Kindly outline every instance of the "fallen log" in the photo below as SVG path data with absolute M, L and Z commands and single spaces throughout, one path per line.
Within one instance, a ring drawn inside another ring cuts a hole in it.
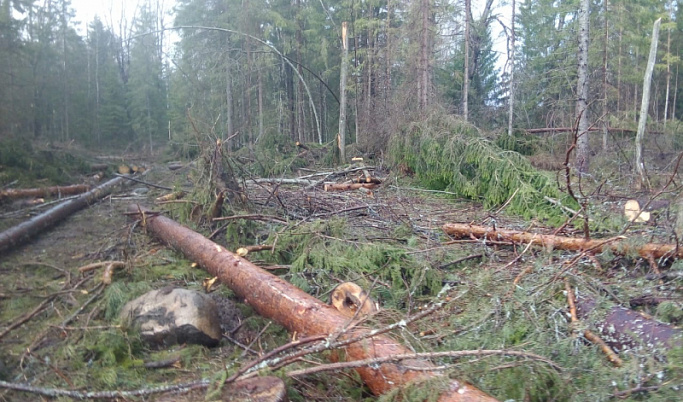
M 93 203 L 111 193 L 113 188 L 125 181 L 125 177 L 117 177 L 73 199 L 64 202 L 22 223 L 0 233 L 0 253 L 12 247 L 16 247 L 22 244 L 27 240 L 59 222 L 75 212 Z
M 0 190 L 0 201 L 7 199 L 28 198 L 43 198 L 55 195 L 63 196 L 80 194 L 89 190 L 89 186 L 82 184 L 81 185 L 55 186 L 41 188 L 23 189 L 10 189 Z
M 369 189 L 374 189 L 379 185 L 375 183 L 334 183 L 332 184 L 325 184 L 324 191 L 347 191 L 354 190 L 362 188 Z
M 442 226 L 445 233 L 456 238 L 483 238 L 494 241 L 502 241 L 529 244 L 557 249 L 586 252 L 595 254 L 608 250 L 615 254 L 624 255 L 635 253 L 645 258 L 659 258 L 666 257 L 683 258 L 683 248 L 679 249 L 676 245 L 651 243 L 635 246 L 625 243 L 623 237 L 608 239 L 592 239 L 574 238 L 552 235 L 547 235 L 520 231 L 506 230 L 474 225 L 457 223 L 448 223 Z
M 673 326 L 642 315 L 637 312 L 621 306 L 615 306 L 608 310 L 606 315 L 601 315 L 592 314 L 597 304 L 596 300 L 584 297 L 576 300 L 578 316 L 585 321 L 592 317 L 596 321 L 594 325 L 599 331 L 607 344 L 618 352 L 622 352 L 632 349 L 645 349 L 651 353 L 683 346 L 683 332 Z
M 349 339 L 359 335 L 369 333 L 369 329 L 356 328 L 347 330 L 349 319 L 331 306 L 324 303 L 280 278 L 271 274 L 193 231 L 162 215 L 152 215 L 137 205 L 131 205 L 129 213 L 144 223 L 147 231 L 196 262 L 227 286 L 241 299 L 262 316 L 275 320 L 291 332 L 296 332 L 300 338 L 311 336 L 341 333 L 341 339 Z M 385 363 L 377 367 L 362 367 L 356 369 L 371 391 L 377 395 L 385 393 L 391 389 L 417 380 L 432 378 L 439 375 L 433 372 L 409 370 L 399 364 Z M 362 360 L 411 352 L 388 336 L 378 335 L 346 346 L 344 354 L 348 360 Z M 494 401 L 495 399 L 469 384 L 456 380 L 450 380 L 449 387 L 440 397 L 440 401 Z M 432 365 L 422 360 L 421 365 L 426 368 Z

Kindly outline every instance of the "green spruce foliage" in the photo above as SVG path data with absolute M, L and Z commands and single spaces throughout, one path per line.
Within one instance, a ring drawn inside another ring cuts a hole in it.
M 416 178 L 427 188 L 452 192 L 458 196 L 481 201 L 485 208 L 495 208 L 507 203 L 507 211 L 528 218 L 547 219 L 554 223 L 560 223 L 564 218 L 563 211 L 543 198 L 548 197 L 561 201 L 564 205 L 576 207 L 575 202 L 559 190 L 554 177 L 546 173 L 536 170 L 525 157 L 516 152 L 503 150 L 490 141 L 482 137 L 474 127 L 455 118 L 439 113 L 433 113 L 424 120 L 406 125 L 391 141 L 389 154 L 393 164 L 405 171 L 414 172 Z

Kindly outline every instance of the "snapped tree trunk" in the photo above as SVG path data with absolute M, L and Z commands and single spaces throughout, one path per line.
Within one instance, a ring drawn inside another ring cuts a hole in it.
M 253 307 L 256 312 L 262 316 L 275 320 L 291 332 L 297 332 L 301 337 L 342 333 L 342 340 L 367 333 L 370 329 L 356 328 L 345 330 L 349 323 L 348 318 L 331 306 L 324 303 L 280 278 L 271 274 L 191 230 L 164 216 L 147 214 L 139 205 L 131 205 L 130 210 L 135 218 L 145 221 L 146 230 L 197 263 L 231 289 L 237 297 Z M 364 367 L 355 369 L 374 394 L 382 394 L 394 388 L 416 380 L 432 378 L 438 374 L 432 372 L 407 370 L 396 364 L 383 364 L 378 367 Z M 344 354 L 348 360 L 359 360 L 411 352 L 388 336 L 378 335 L 346 346 Z M 493 401 L 496 400 L 471 385 L 455 380 L 451 380 L 447 392 L 441 395 L 440 401 Z M 429 362 L 420 361 L 411 365 L 420 364 L 426 367 L 432 366 Z M 144 211 L 144 219 L 140 211 Z
M 659 29 L 661 22 L 661 17 L 654 24 L 652 34 L 650 51 L 643 84 L 643 92 L 638 127 L 636 135 L 636 167 L 639 177 L 638 187 L 647 186 L 647 179 L 645 173 L 644 163 L 642 154 L 643 140 L 647 118 L 650 94 L 652 76 L 656 59 L 657 45 L 659 33 Z
M 444 232 L 456 238 L 484 238 L 488 240 L 528 244 L 559 249 L 577 251 L 584 251 L 592 253 L 598 253 L 608 250 L 615 254 L 624 255 L 635 253 L 645 258 L 657 258 L 666 257 L 683 258 L 683 248 L 679 248 L 674 244 L 663 244 L 649 243 L 637 246 L 628 245 L 621 238 L 609 239 L 594 239 L 588 240 L 581 238 L 575 238 L 518 231 L 498 229 L 488 227 L 457 223 L 448 223 L 443 226 Z
M 58 205 L 31 219 L 0 233 L 0 253 L 12 247 L 16 247 L 22 244 L 29 239 L 81 209 L 110 194 L 116 186 L 122 183 L 128 182 L 125 176 L 119 176 L 74 199 L 65 202 Z

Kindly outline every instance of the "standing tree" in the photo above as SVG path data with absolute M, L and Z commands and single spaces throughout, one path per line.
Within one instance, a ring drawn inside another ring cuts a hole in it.
M 639 178 L 637 185 L 638 190 L 643 186 L 649 187 L 645 173 L 644 164 L 642 153 L 644 133 L 647 120 L 648 109 L 650 97 L 650 91 L 653 71 L 656 60 L 657 46 L 659 35 L 659 30 L 661 22 L 661 17 L 655 21 L 652 33 L 651 44 L 648 61 L 643 83 L 643 92 L 638 127 L 636 137 L 636 155 L 635 163 Z
M 469 85 L 469 71 L 470 59 L 469 55 L 470 43 L 470 23 L 471 5 L 470 0 L 465 0 L 465 23 L 464 46 L 464 62 L 463 85 L 463 97 L 462 101 L 463 107 L 463 118 L 467 122 L 469 113 L 468 107 Z
M 515 83 L 514 79 L 515 59 L 515 7 L 516 5 L 515 0 L 512 0 L 511 9 L 510 39 L 508 48 L 509 56 L 509 69 L 510 67 L 509 80 L 508 115 L 508 135 L 512 136 L 513 132 L 514 104 L 514 87 Z
M 588 128 L 589 128 L 587 103 L 588 93 L 588 57 L 589 35 L 589 12 L 590 0 L 581 0 L 579 14 L 579 37 L 578 60 L 578 75 L 576 108 L 577 134 L 576 169 L 581 173 L 587 173 L 589 164 L 589 143 Z

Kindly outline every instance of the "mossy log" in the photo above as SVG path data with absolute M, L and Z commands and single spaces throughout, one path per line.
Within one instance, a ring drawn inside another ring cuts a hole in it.
M 458 223 L 448 223 L 443 226 L 444 232 L 456 238 L 484 238 L 488 240 L 529 244 L 557 249 L 576 251 L 583 251 L 596 254 L 608 250 L 615 254 L 624 255 L 635 253 L 645 258 L 659 258 L 666 257 L 683 258 L 683 248 L 679 248 L 673 244 L 665 244 L 649 243 L 636 246 L 627 244 L 624 237 L 608 239 L 593 239 L 575 238 L 552 235 L 547 235 L 521 231 L 506 230 L 474 225 Z
M 119 176 L 73 199 L 64 202 L 22 223 L 0 233 L 0 253 L 10 248 L 19 246 L 29 239 L 81 209 L 110 194 L 116 186 L 125 182 L 126 176 Z
M 56 195 L 63 196 L 80 194 L 88 191 L 90 186 L 82 184 L 81 185 L 55 186 L 41 188 L 23 189 L 10 189 L 0 190 L 0 200 L 23 198 L 36 198 L 47 197 Z
M 348 318 L 331 306 L 324 303 L 282 279 L 271 274 L 195 232 L 164 216 L 147 214 L 143 217 L 140 211 L 148 212 L 137 205 L 132 205 L 129 210 L 133 217 L 145 222 L 146 232 L 155 236 L 196 262 L 227 286 L 242 300 L 252 306 L 257 313 L 267 318 L 275 320 L 291 332 L 296 332 L 300 337 L 341 333 L 341 338 L 346 339 L 368 333 L 370 329 L 356 328 L 345 330 L 348 326 Z M 417 380 L 433 378 L 440 375 L 433 372 L 408 370 L 398 364 L 386 363 L 376 367 L 364 367 L 355 369 L 372 392 L 378 395 Z M 378 335 L 346 346 L 344 354 L 348 360 L 361 360 L 412 352 L 390 337 Z M 495 399 L 469 384 L 451 379 L 448 388 L 440 397 L 440 401 L 494 401 Z M 425 361 L 421 366 L 428 367 L 432 365 Z

